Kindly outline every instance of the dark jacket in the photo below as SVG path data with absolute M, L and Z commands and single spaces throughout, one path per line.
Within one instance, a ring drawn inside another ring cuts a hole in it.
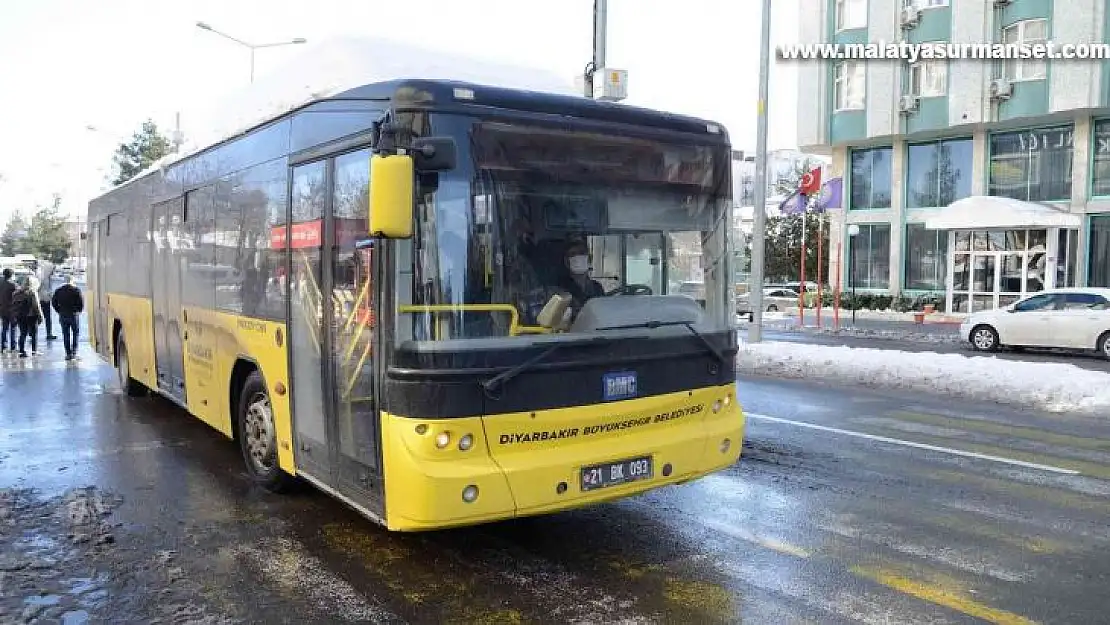
M 83 297 L 80 290 L 74 286 L 69 284 L 64 284 L 55 290 L 52 299 L 52 306 L 59 316 L 66 316 L 77 315 L 83 311 Z
M 10 317 L 12 312 L 13 298 L 16 287 L 9 279 L 0 278 L 0 317 Z
M 43 312 L 38 304 L 35 292 L 25 289 L 21 289 L 13 295 L 12 318 L 22 321 L 31 321 L 29 320 L 41 321 L 43 317 Z

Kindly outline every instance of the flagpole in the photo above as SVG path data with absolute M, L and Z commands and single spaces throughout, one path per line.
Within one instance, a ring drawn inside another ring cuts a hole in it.
M 803 195 L 802 212 L 801 251 L 800 260 L 800 277 L 799 300 L 799 327 L 804 327 L 805 280 L 805 265 L 807 245 L 807 231 L 806 231 L 808 207 L 808 197 Z
M 817 263 L 816 288 L 817 303 L 816 304 L 816 325 L 819 330 L 821 327 L 821 317 L 823 302 L 822 296 L 823 266 L 822 258 L 823 252 L 823 235 L 824 213 L 819 211 L 817 215 L 818 219 Z

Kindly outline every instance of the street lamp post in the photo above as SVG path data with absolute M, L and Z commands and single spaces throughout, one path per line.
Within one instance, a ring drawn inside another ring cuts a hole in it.
M 861 228 L 856 224 L 851 224 L 848 226 L 849 242 L 849 279 L 851 280 L 852 296 L 852 323 L 855 327 L 856 319 L 856 314 L 859 304 L 856 295 L 856 286 L 857 282 L 854 269 L 856 256 L 855 252 L 856 246 L 856 238 L 859 234 Z
M 262 48 L 268 48 L 289 45 L 300 44 L 304 44 L 307 40 L 303 38 L 295 38 L 290 40 L 284 41 L 260 44 L 254 44 L 241 40 L 216 29 L 204 22 L 196 22 L 196 26 L 201 29 L 208 31 L 248 48 L 250 52 L 250 80 L 252 84 L 254 79 L 255 57 L 255 50 Z

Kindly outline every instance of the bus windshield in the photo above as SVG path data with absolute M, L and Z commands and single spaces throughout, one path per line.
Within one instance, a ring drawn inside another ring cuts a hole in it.
M 631 137 L 627 135 L 444 115 L 431 121 L 435 135 L 454 135 L 460 149 L 457 168 L 440 174 L 431 193 L 423 192 L 417 208 L 418 227 L 413 240 L 413 290 L 407 315 L 415 339 L 467 339 L 543 333 L 540 313 L 556 293 L 568 303 L 561 332 L 575 333 L 574 320 L 590 300 L 623 296 L 621 307 L 641 304 L 655 306 L 669 304 L 662 296 L 683 297 L 698 304 L 698 325 L 722 331 L 732 326 L 728 146 Z

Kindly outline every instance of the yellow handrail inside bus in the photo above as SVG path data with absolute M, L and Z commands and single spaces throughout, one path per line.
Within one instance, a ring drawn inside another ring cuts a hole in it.
M 403 306 L 398 309 L 402 313 L 431 313 L 472 312 L 504 312 L 510 314 L 510 335 L 515 336 L 523 334 L 536 334 L 549 333 L 550 329 L 539 326 L 522 325 L 520 321 L 519 312 L 515 306 L 508 304 L 442 304 L 440 305 L 413 305 Z

